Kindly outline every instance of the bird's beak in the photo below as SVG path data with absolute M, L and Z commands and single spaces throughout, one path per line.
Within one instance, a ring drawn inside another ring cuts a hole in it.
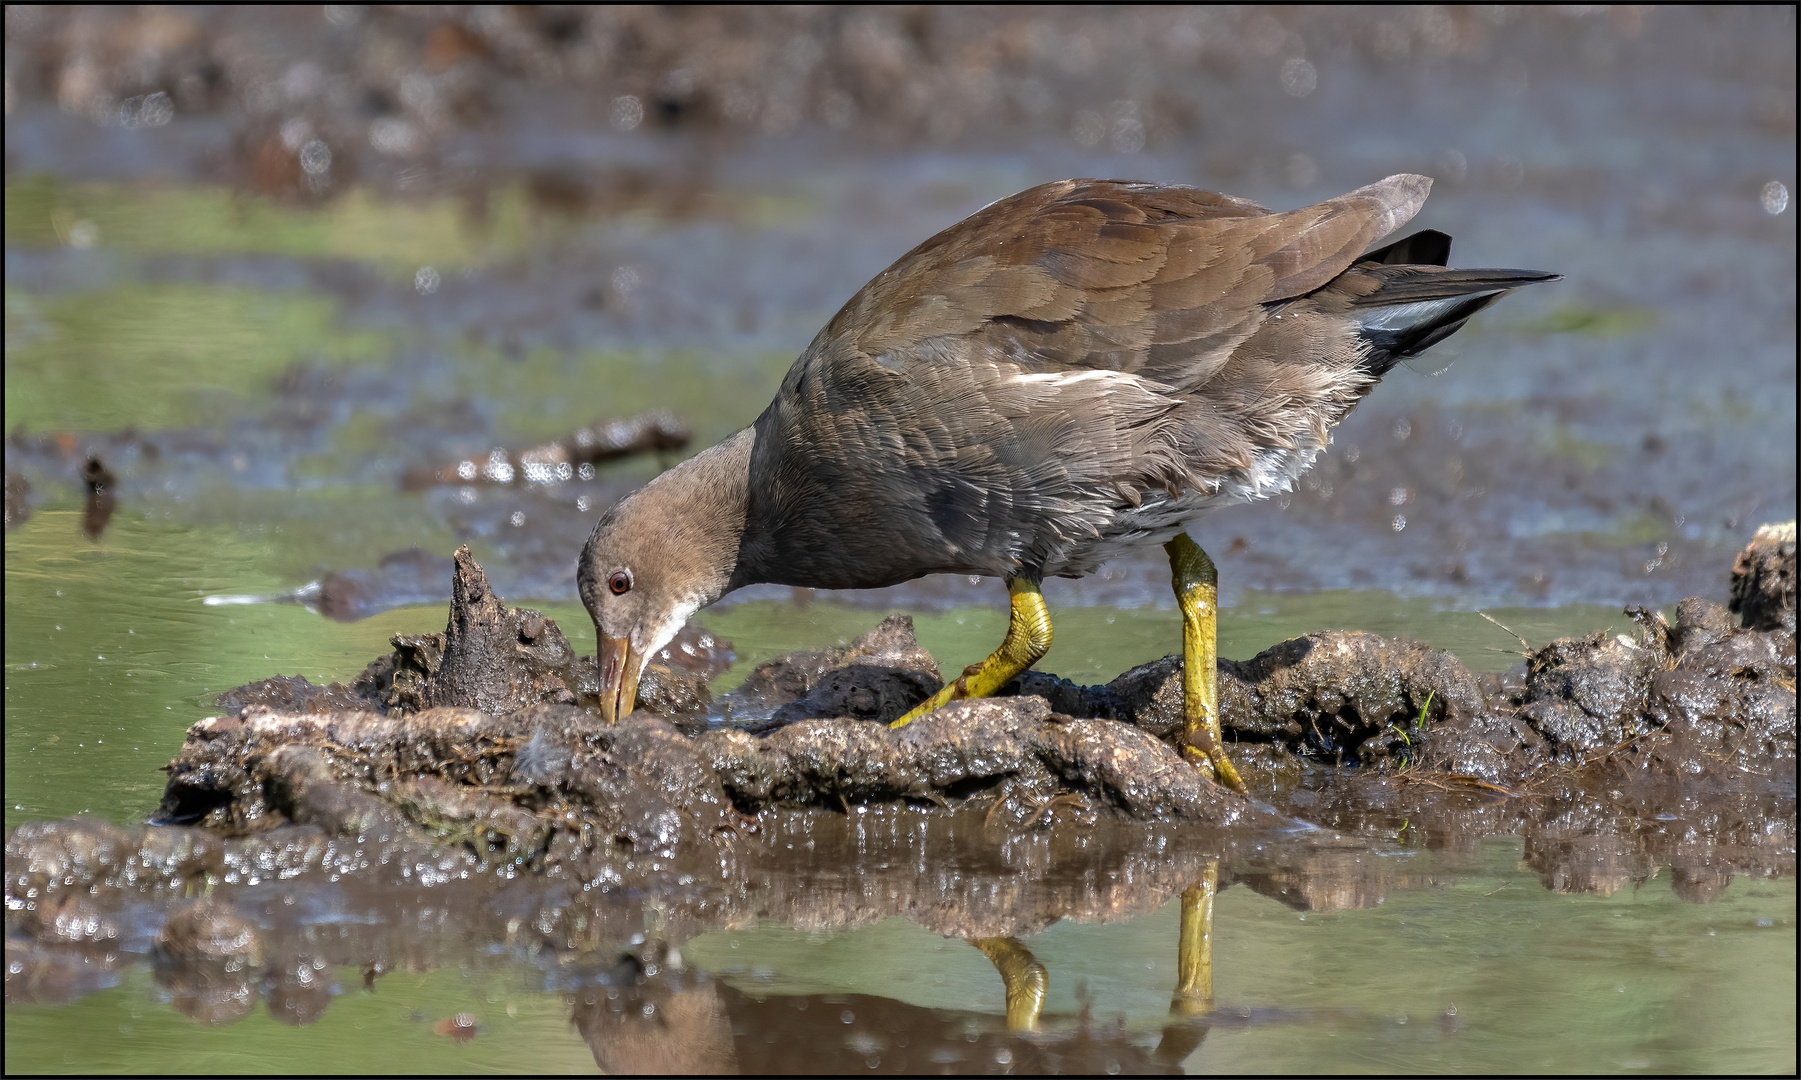
M 613 637 L 601 634 L 598 658 L 600 683 L 600 706 L 603 717 L 609 723 L 616 723 L 631 713 L 635 705 L 636 693 L 642 663 L 632 646 L 630 637 Z

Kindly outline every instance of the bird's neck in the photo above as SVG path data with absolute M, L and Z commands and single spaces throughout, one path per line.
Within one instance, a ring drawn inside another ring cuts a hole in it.
M 702 608 L 745 582 L 737 580 L 749 503 L 750 459 L 755 433 L 747 428 L 658 476 L 628 499 L 631 513 L 642 521 L 647 532 L 660 537 L 661 553 L 674 577 L 689 584 L 694 592 L 685 601 Z

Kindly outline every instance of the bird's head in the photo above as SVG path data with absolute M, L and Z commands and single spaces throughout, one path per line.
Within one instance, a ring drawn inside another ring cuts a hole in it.
M 731 586 L 744 524 L 748 465 L 744 455 L 724 453 L 740 440 L 735 438 L 669 470 L 607 511 L 598 522 L 581 555 L 577 569 L 578 591 L 596 626 L 602 714 L 612 723 L 633 711 L 639 678 L 648 660 L 671 641 L 694 612 L 719 598 Z

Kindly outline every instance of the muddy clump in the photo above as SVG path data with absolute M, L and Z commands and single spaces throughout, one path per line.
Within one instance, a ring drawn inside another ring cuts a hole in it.
M 1744 627 L 1753 630 L 1786 630 L 1791 633 L 1796 632 L 1796 521 L 1783 524 L 1768 524 L 1759 528 L 1750 544 L 1738 555 L 1732 570 L 1730 611 L 1739 615 Z
M 570 866 L 591 877 L 648 855 L 669 860 L 680 853 L 717 864 L 720 835 L 738 825 L 725 792 L 690 740 L 659 719 L 646 717 L 608 726 L 597 715 L 566 705 L 542 705 L 497 717 L 467 709 L 435 708 L 402 716 L 365 712 L 303 715 L 248 711 L 241 717 L 216 717 L 195 726 L 171 770 L 158 821 L 196 824 L 234 836 L 286 825 L 312 825 L 335 837 L 369 837 L 391 844 L 450 844 L 484 858 Z
M 387 701 L 390 711 L 414 712 L 435 707 L 463 707 L 492 712 L 541 704 L 573 705 L 577 701 L 574 651 L 553 621 L 530 609 L 508 609 L 493 592 L 465 544 L 456 551 L 450 621 L 443 633 L 396 636 L 395 668 Z
M 1449 742 L 1467 753 L 1478 740 L 1499 754 L 1503 767 L 1519 778 L 1552 764 L 1585 769 L 1652 769 L 1661 774 L 1695 778 L 1768 773 L 1793 775 L 1795 747 L 1795 634 L 1785 630 L 1757 631 L 1737 627 L 1726 607 L 1699 597 L 1678 603 L 1673 625 L 1661 613 L 1628 608 L 1639 629 L 1637 636 L 1597 634 L 1554 642 L 1531 655 L 1524 666 L 1522 687 L 1491 702 L 1491 715 L 1524 721 L 1516 744 L 1496 744 L 1493 731 L 1477 731 L 1485 722 L 1479 717 Z
M 1244 662 L 1220 660 L 1218 682 L 1222 725 L 1229 741 L 1272 744 L 1296 755 L 1345 764 L 1372 765 L 1417 756 L 1433 726 L 1448 716 L 1478 713 L 1485 703 L 1478 681 L 1450 653 L 1415 642 L 1358 632 L 1326 631 L 1285 641 Z M 1181 656 L 1172 655 L 1128 671 L 1103 688 L 1046 687 L 1069 705 L 1133 724 L 1165 740 L 1179 739 L 1184 727 Z M 1020 692 L 1038 692 L 1038 687 L 1028 683 Z
M 1143 820 L 1170 817 L 1225 823 L 1241 819 L 1245 809 L 1149 734 L 1108 721 L 1060 716 L 1038 697 L 954 702 L 895 731 L 880 723 L 845 718 L 799 720 L 762 737 L 738 729 L 709 733 L 699 741 L 711 766 L 740 806 L 755 807 L 837 801 L 843 804 L 913 800 L 950 805 L 953 798 L 991 792 L 1003 800 L 1013 795 L 1043 803 L 1061 796 L 1089 810 Z
M 911 616 L 891 615 L 876 628 L 843 647 L 796 652 L 758 665 L 741 686 L 720 699 L 717 709 L 719 716 L 759 735 L 802 719 L 843 717 L 891 723 L 942 687 L 937 661 L 916 643 Z
M 336 682 L 320 687 L 301 676 L 278 676 L 221 692 L 214 702 L 234 714 L 246 708 L 314 714 L 348 711 L 403 714 L 438 707 L 459 707 L 504 712 L 540 704 L 594 705 L 599 691 L 597 667 L 593 656 L 578 658 L 556 622 L 531 609 L 508 608 L 493 591 L 465 545 L 445 565 L 451 569 L 453 600 L 445 632 L 393 636 L 393 652 L 376 659 L 348 685 Z M 638 706 L 693 728 L 712 704 L 708 683 L 732 663 L 731 645 L 692 623 L 653 658 L 640 681 Z

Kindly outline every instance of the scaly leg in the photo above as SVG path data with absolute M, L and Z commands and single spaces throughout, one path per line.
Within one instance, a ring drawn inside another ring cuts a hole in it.
M 1215 778 L 1238 793 L 1249 793 L 1224 751 L 1217 691 L 1217 569 L 1205 552 L 1187 534 L 1179 534 L 1164 546 L 1172 568 L 1172 585 L 1183 616 L 1184 630 L 1183 688 L 1185 723 L 1182 752 L 1189 760 L 1210 765 Z
M 983 953 L 1001 974 L 1005 988 L 1007 1028 L 1014 1031 L 1036 1031 L 1048 985 L 1048 974 L 1044 966 L 1014 937 L 991 937 L 971 940 L 971 944 Z
M 1178 979 L 1170 1007 L 1171 1021 L 1165 1026 L 1155 1053 L 1156 1059 L 1166 1064 L 1179 1065 L 1197 1049 L 1209 1032 L 1209 1025 L 1203 1018 L 1213 1011 L 1212 960 L 1211 939 L 1214 900 L 1218 884 L 1218 861 L 1210 859 L 1202 878 L 1184 892 L 1181 898 L 1180 928 L 1178 946 Z
M 1013 578 L 1008 581 L 1011 611 L 1009 629 L 1000 647 L 980 664 L 972 665 L 930 698 L 890 725 L 899 728 L 955 700 L 993 696 L 1015 677 L 1026 670 L 1050 649 L 1052 638 L 1050 619 L 1038 583 L 1023 578 Z

